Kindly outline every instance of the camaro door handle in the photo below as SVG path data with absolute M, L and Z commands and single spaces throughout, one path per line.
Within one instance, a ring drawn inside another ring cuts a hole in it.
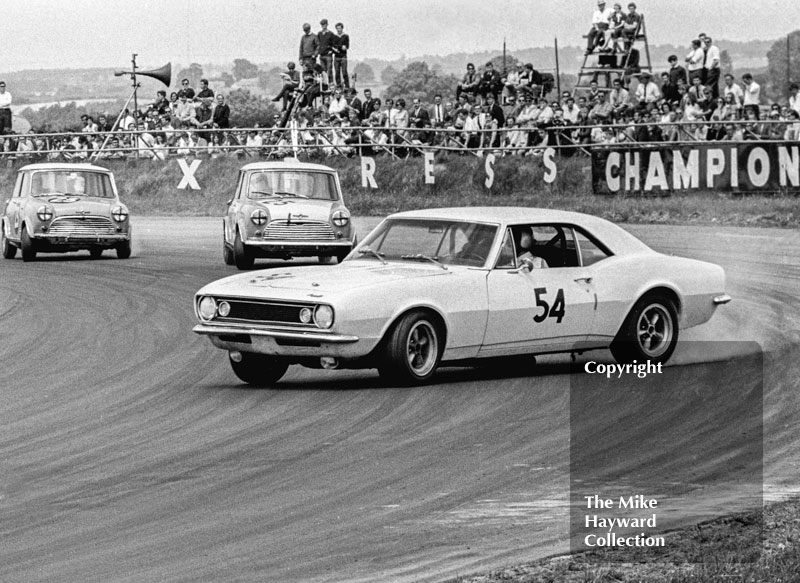
M 584 277 L 580 278 L 576 278 L 574 281 L 577 283 L 579 283 L 583 282 L 587 284 L 591 283 L 593 278 L 591 277 Z

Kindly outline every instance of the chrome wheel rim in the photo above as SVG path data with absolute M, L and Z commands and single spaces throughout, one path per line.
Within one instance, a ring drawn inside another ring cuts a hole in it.
M 653 304 L 648 306 L 642 311 L 637 324 L 637 340 L 642 351 L 648 357 L 655 358 L 664 354 L 670 347 L 674 331 L 672 317 L 669 310 L 660 304 Z
M 436 333 L 434 328 L 428 321 L 419 321 L 414 324 L 409 332 L 407 339 L 407 361 L 410 369 L 416 376 L 424 376 L 430 373 L 435 366 L 438 354 L 438 342 Z

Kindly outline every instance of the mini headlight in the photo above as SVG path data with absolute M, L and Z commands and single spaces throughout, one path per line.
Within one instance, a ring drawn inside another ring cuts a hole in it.
M 228 302 L 223 301 L 218 304 L 217 310 L 220 317 L 227 317 L 230 313 L 231 307 Z
M 338 227 L 343 227 L 347 225 L 350 220 L 350 216 L 348 211 L 339 209 L 333 213 L 332 220 L 333 224 Z
M 312 321 L 312 310 L 309 308 L 301 308 L 299 315 L 300 322 L 306 324 Z
M 327 305 L 319 305 L 315 308 L 314 315 L 314 322 L 317 327 L 325 329 L 329 328 L 332 326 L 334 318 L 334 313 L 333 308 Z
M 200 317 L 204 320 L 210 320 L 214 318 L 217 314 L 217 304 L 213 297 L 207 296 L 203 296 L 199 302 L 198 309 Z
M 111 215 L 113 219 L 117 222 L 123 222 L 128 219 L 129 213 L 124 207 L 118 206 L 111 209 Z
M 52 219 L 54 214 L 54 210 L 50 206 L 44 205 L 37 209 L 37 217 L 42 221 L 48 221 Z
M 267 222 L 268 218 L 268 213 L 264 210 L 259 208 L 255 210 L 251 213 L 251 219 L 254 224 L 259 225 L 263 225 Z

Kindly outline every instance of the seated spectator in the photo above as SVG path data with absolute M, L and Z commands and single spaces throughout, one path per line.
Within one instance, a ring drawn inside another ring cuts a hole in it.
M 596 97 L 592 108 L 589 113 L 589 119 L 592 124 L 602 124 L 610 122 L 613 112 L 612 106 L 602 94 Z
M 502 90 L 502 86 L 503 86 L 499 72 L 495 70 L 492 62 L 487 62 L 484 71 L 481 76 L 476 93 L 485 99 L 488 94 L 499 94 Z
M 650 112 L 657 107 L 657 103 L 661 99 L 661 95 L 657 85 L 652 80 L 652 75 L 647 71 L 640 73 L 640 80 L 636 90 L 637 107 L 646 110 Z
M 792 108 L 788 111 L 787 118 L 787 126 L 784 135 L 784 139 L 788 141 L 796 141 L 800 140 L 800 112 Z
M 637 7 L 635 3 L 632 2 L 627 5 L 628 11 L 623 27 L 622 34 L 624 41 L 624 50 L 629 51 L 639 32 L 642 21 L 642 15 L 637 12 Z
M 525 67 L 523 63 L 519 63 L 516 67 L 512 68 L 505 77 L 503 81 L 504 84 L 502 92 L 502 99 L 504 103 L 508 101 L 509 98 L 516 98 L 518 92 L 518 88 L 522 82 Z
M 461 82 L 456 86 L 456 99 L 458 100 L 462 93 L 466 93 L 469 99 L 473 99 L 477 93 L 480 80 L 480 78 L 476 72 L 474 64 L 468 62 L 467 67 L 467 71 L 463 77 Z
M 588 40 L 587 44 L 586 55 L 590 54 L 599 46 L 604 42 L 606 32 L 609 28 L 609 24 L 612 13 L 612 9 L 606 6 L 605 0 L 598 0 L 598 7 L 594 12 L 592 18 L 592 26 L 587 36 Z
M 334 118 L 338 121 L 346 120 L 348 106 L 347 102 L 343 95 L 342 89 L 338 87 L 334 91 L 328 107 L 328 115 L 330 118 Z
M 95 133 L 99 130 L 98 126 L 94 122 L 92 116 L 85 114 L 81 116 L 81 120 L 84 125 L 81 131 L 84 133 Z
M 358 125 L 358 123 L 353 124 L 353 121 L 360 122 L 362 113 L 362 101 L 358 98 L 356 89 L 352 87 L 346 87 L 344 90 L 344 94 L 348 109 L 348 119 L 352 125 Z M 355 118 L 352 116 L 355 112 Z
M 580 111 L 580 107 L 576 104 L 575 100 L 572 96 L 568 96 L 563 107 L 564 119 L 568 124 L 573 125 L 577 123 Z
M 174 118 L 177 120 L 178 127 L 183 129 L 195 127 L 197 124 L 197 119 L 194 104 L 190 101 L 186 93 L 181 93 L 179 97 L 179 102 L 175 112 Z
M 612 89 L 609 95 L 609 102 L 611 107 L 613 120 L 618 120 L 622 118 L 632 106 L 632 105 L 629 93 L 626 89 L 622 87 L 622 83 L 620 79 L 614 79 L 612 82 Z
M 216 104 L 213 111 L 212 120 L 212 127 L 219 129 L 226 129 L 230 127 L 230 123 L 229 119 L 230 113 L 230 107 L 225 101 L 225 96 L 221 93 L 216 94 Z
M 200 84 L 200 90 L 197 94 L 196 97 L 197 100 L 209 99 L 213 100 L 214 96 L 215 96 L 214 91 L 209 88 L 209 83 L 207 79 L 201 79 Z
M 289 100 L 293 97 L 294 91 L 300 87 L 301 80 L 299 71 L 296 70 L 296 66 L 294 62 L 289 62 L 287 65 L 287 70 L 279 74 L 283 83 L 281 91 L 271 100 L 274 102 L 282 101 L 282 112 L 286 110 Z
M 624 24 L 626 20 L 626 16 L 622 11 L 622 5 L 614 2 L 612 11 L 609 20 L 609 26 L 604 36 L 604 40 L 601 51 L 617 53 L 623 51 L 619 43 L 623 35 Z

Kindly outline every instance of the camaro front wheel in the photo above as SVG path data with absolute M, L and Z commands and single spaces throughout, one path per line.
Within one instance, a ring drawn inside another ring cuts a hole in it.
M 402 384 L 422 384 L 432 377 L 439 364 L 444 347 L 442 341 L 441 334 L 436 322 L 427 314 L 423 312 L 412 312 L 404 317 L 393 329 L 387 341 L 384 358 L 385 362 L 379 367 L 380 374 L 388 380 Z
M 255 353 L 229 353 L 229 360 L 233 371 L 240 380 L 252 386 L 259 387 L 269 387 L 274 385 L 286 372 L 289 366 L 287 362 L 277 358 Z
M 630 363 L 634 360 L 640 362 L 648 360 L 657 363 L 663 363 L 668 360 L 676 348 L 679 332 L 677 311 L 673 303 L 669 298 L 659 295 L 650 295 L 642 298 L 637 302 L 625 321 L 610 348 L 615 359 L 621 363 Z

